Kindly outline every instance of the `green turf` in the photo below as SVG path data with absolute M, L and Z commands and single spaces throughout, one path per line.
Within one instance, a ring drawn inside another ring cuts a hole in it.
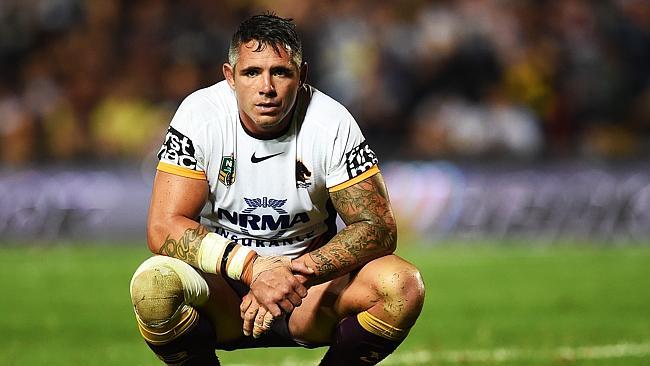
M 650 358 L 650 247 L 634 246 L 612 247 L 573 245 L 531 247 L 522 245 L 457 245 L 431 246 L 411 245 L 399 252 L 420 267 L 427 285 L 427 297 L 423 314 L 407 340 L 385 364 L 397 365 L 649 365 Z M 128 292 L 128 285 L 132 272 L 148 254 L 143 245 L 124 245 L 115 246 L 88 246 L 58 245 L 46 247 L 0 246 L 0 328 L 3 336 L 0 345 L 0 365 L 158 365 L 157 360 L 140 339 L 134 323 Z M 224 365 L 313 365 L 325 350 L 267 349 L 220 353 Z M 561 352 L 561 347 L 603 346 L 628 343 L 639 352 L 603 353 L 583 349 L 577 356 Z

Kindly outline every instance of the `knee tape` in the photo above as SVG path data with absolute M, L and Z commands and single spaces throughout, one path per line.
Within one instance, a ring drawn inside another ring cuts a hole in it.
M 130 284 L 131 298 L 138 321 L 143 325 L 150 327 L 161 327 L 170 322 L 174 322 L 180 318 L 182 313 L 187 311 L 186 307 L 200 306 L 208 299 L 209 291 L 207 283 L 201 275 L 190 265 L 178 259 L 164 256 L 155 256 L 148 259 L 140 265 L 134 274 Z

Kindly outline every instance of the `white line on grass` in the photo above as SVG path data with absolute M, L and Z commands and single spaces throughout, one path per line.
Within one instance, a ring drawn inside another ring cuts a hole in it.
M 611 345 L 572 347 L 564 347 L 548 350 L 538 350 L 515 348 L 500 348 L 488 350 L 469 350 L 438 352 L 422 351 L 399 353 L 388 358 L 384 361 L 384 365 L 417 365 L 428 364 L 434 361 L 452 363 L 500 363 L 512 361 L 551 360 L 564 360 L 568 361 L 579 360 L 588 360 L 650 356 L 650 342 L 643 343 L 623 343 Z
M 573 347 L 563 347 L 545 350 L 536 350 L 520 348 L 501 348 L 481 350 L 435 351 L 424 350 L 409 352 L 400 352 L 387 358 L 381 365 L 426 365 L 434 362 L 457 363 L 488 363 L 495 364 L 514 361 L 549 360 L 563 360 L 567 361 L 582 360 L 591 360 L 650 356 L 650 341 L 642 343 L 623 343 L 608 345 Z M 293 358 L 288 358 L 276 365 L 281 366 L 293 366 L 316 365 L 319 360 L 300 361 Z M 231 366 L 254 366 L 262 364 L 241 363 Z

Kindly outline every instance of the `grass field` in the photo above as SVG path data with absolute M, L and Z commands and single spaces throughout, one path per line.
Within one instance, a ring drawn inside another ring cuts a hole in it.
M 384 364 L 395 365 L 650 365 L 650 246 L 621 246 L 611 247 L 579 245 L 530 246 L 520 245 L 464 245 L 456 243 L 432 247 L 412 245 L 401 249 L 400 254 L 420 266 L 427 285 L 427 298 L 422 316 L 406 342 Z M 61 245 L 45 247 L 0 246 L 0 330 L 0 365 L 159 365 L 158 361 L 140 339 L 134 323 L 128 292 L 128 285 L 132 272 L 148 254 L 143 245 L 93 246 Z M 275 349 L 238 351 L 220 354 L 223 365 L 315 365 L 325 349 Z

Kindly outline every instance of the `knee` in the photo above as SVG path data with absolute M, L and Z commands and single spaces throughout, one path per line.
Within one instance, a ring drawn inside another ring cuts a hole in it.
M 173 270 L 164 266 L 155 266 L 138 272 L 134 275 L 131 285 L 131 298 L 134 309 L 140 321 L 145 325 L 152 327 L 160 327 L 174 319 L 179 313 L 185 302 L 182 282 L 178 274 Z
M 200 306 L 209 298 L 209 288 L 204 278 L 190 265 L 178 259 L 162 256 L 154 256 L 142 263 L 133 276 L 130 288 L 132 302 L 136 314 L 141 325 L 153 327 L 160 327 L 178 318 L 185 305 L 194 306 Z
M 420 313 L 424 303 L 425 295 L 425 286 L 420 272 L 416 267 L 406 261 L 401 261 L 390 266 L 386 266 L 378 277 L 377 288 L 379 295 L 383 301 L 384 311 L 392 316 L 406 320 L 406 323 L 414 323 Z

